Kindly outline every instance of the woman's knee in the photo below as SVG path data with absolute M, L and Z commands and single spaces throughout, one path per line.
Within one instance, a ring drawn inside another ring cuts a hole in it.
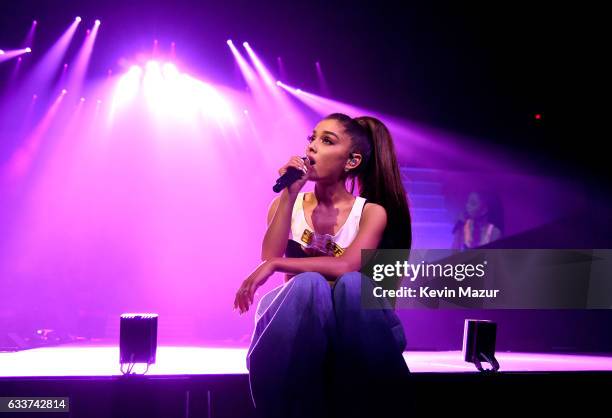
M 324 276 L 317 272 L 304 272 L 293 277 L 289 285 L 291 293 L 302 295 L 310 295 L 314 294 L 318 295 L 331 296 L 331 290 L 329 285 Z
M 329 288 L 327 281 L 321 273 L 317 272 L 304 272 L 295 276 L 291 279 L 295 286 L 317 286 L 321 284 L 325 284 Z
M 296 309 L 303 309 L 311 315 L 326 317 L 331 312 L 333 312 L 333 302 L 331 289 L 324 276 L 319 273 L 313 272 L 302 273 L 293 277 L 288 285 L 289 287 L 287 297 L 290 304 Z
M 337 279 L 334 288 L 334 292 L 341 291 L 355 291 L 361 289 L 362 281 L 362 274 L 357 271 L 352 271 L 354 272 L 349 272 L 342 275 Z

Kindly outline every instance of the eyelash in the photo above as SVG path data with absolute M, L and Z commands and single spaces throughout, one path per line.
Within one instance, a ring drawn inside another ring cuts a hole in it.
M 313 142 L 315 139 L 314 135 L 310 135 L 306 137 L 308 142 Z M 333 144 L 333 143 L 329 138 L 328 136 L 324 136 L 323 139 L 323 141 L 328 141 L 329 144 Z

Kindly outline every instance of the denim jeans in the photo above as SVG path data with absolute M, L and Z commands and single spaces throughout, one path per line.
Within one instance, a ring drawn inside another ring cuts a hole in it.
M 314 418 L 331 417 L 386 416 L 379 413 L 392 411 L 398 397 L 407 397 L 406 388 L 409 371 L 402 355 L 406 342 L 402 324 L 386 299 L 377 299 L 372 296 L 373 281 L 359 272 L 347 273 L 338 278 L 332 287 L 320 273 L 306 272 L 297 275 L 287 282 L 265 294 L 259 302 L 255 317 L 255 327 L 247 356 L 247 365 L 252 399 L 259 416 L 269 418 L 310 417 Z M 381 309 L 363 309 L 361 302 L 362 285 L 372 298 L 377 300 Z

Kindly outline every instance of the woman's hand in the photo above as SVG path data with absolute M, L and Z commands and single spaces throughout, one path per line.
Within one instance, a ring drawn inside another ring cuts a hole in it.
M 234 304 L 234 310 L 238 309 L 240 314 L 245 313 L 253 302 L 254 295 L 257 288 L 265 283 L 270 276 L 275 272 L 274 265 L 272 260 L 266 260 L 259 265 L 241 285 L 236 294 Z
M 311 172 L 311 166 L 310 161 L 307 157 L 305 162 L 302 158 L 298 156 L 292 156 L 289 162 L 282 167 L 278 171 L 281 176 L 284 175 L 289 167 L 293 167 L 304 172 L 303 176 L 287 188 L 289 193 L 296 196 L 305 184 L 308 179 Z

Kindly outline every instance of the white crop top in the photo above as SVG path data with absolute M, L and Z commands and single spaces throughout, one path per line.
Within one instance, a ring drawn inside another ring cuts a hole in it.
M 327 234 L 319 234 L 315 232 L 307 222 L 305 216 L 303 208 L 304 193 L 302 192 L 297 196 L 292 213 L 290 238 L 286 253 L 286 257 L 300 257 L 322 255 L 338 256 L 342 254 L 347 247 L 352 243 L 358 233 L 360 220 L 364 206 L 366 202 L 365 198 L 357 196 L 355 201 L 345 223 L 341 227 L 335 235 Z M 303 254 L 295 254 L 300 246 Z

